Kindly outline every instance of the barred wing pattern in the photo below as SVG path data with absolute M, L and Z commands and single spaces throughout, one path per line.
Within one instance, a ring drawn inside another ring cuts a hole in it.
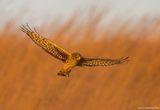
M 53 43 L 49 40 L 45 38 L 39 34 L 38 33 L 35 29 L 33 30 L 28 26 L 30 25 L 25 26 L 23 25 L 20 27 L 21 31 L 22 31 L 28 35 L 36 44 L 42 48 L 48 53 L 53 56 L 62 61 L 65 62 L 71 54 L 65 50 Z
M 78 64 L 78 66 L 109 66 L 117 64 L 121 64 L 127 61 L 128 61 L 128 57 L 123 57 L 119 59 L 114 59 L 100 58 L 82 58 Z

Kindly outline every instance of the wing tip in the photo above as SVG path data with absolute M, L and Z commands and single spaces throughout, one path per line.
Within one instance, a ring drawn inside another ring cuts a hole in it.
M 120 58 L 120 63 L 124 63 L 129 61 L 129 56 L 125 57 Z
M 21 31 L 27 34 L 29 32 L 33 32 L 38 33 L 36 29 L 34 28 L 32 29 L 27 22 L 26 25 L 23 24 L 19 27 Z

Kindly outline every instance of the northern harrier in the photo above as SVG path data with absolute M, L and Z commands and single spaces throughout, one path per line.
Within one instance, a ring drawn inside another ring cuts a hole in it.
M 38 33 L 35 29 L 35 27 L 33 31 L 28 25 L 25 26 L 23 25 L 20 27 L 21 31 L 22 31 L 28 35 L 34 42 L 48 53 L 54 57 L 62 61 L 64 64 L 63 68 L 58 72 L 58 75 L 63 76 L 69 76 L 69 74 L 74 67 L 77 66 L 91 66 L 89 67 L 96 66 L 109 66 L 117 64 L 121 64 L 127 61 L 128 61 L 128 57 L 123 57 L 119 59 L 115 59 L 101 58 L 87 58 L 83 57 L 80 53 L 74 52 L 76 53 L 70 53 L 65 50 L 62 48 L 58 46 L 49 40 L 45 38 L 39 34 Z

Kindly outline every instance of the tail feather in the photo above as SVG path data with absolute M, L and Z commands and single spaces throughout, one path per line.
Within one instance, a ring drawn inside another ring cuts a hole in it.
M 67 72 L 63 69 L 61 69 L 57 74 L 57 75 L 66 77 L 70 77 L 69 76 L 70 71 Z

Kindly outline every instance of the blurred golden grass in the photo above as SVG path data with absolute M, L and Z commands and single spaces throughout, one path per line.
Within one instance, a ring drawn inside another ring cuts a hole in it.
M 3 31 L 0 34 L 0 110 L 74 110 L 104 110 L 108 109 L 113 110 L 135 110 L 139 107 L 152 106 L 156 106 L 160 107 L 160 100 L 159 96 L 160 90 L 160 33 L 160 23 L 158 19 L 151 23 L 143 19 L 141 20 L 131 28 L 132 22 L 125 22 L 115 31 L 116 25 L 114 20 L 107 28 L 96 29 L 97 23 L 97 18 L 85 23 L 87 24 L 81 26 L 72 19 L 67 22 L 51 34 L 52 41 L 65 48 L 71 52 L 76 51 L 80 52 L 85 56 L 106 56 L 110 58 L 116 58 L 124 56 L 130 56 L 130 61 L 126 64 L 109 67 L 81 68 L 75 68 L 72 72 L 70 78 L 64 78 L 57 76 L 57 73 L 63 64 L 46 53 L 36 45 L 26 36 L 19 30 L 15 30 L 15 25 L 11 23 L 7 24 Z

